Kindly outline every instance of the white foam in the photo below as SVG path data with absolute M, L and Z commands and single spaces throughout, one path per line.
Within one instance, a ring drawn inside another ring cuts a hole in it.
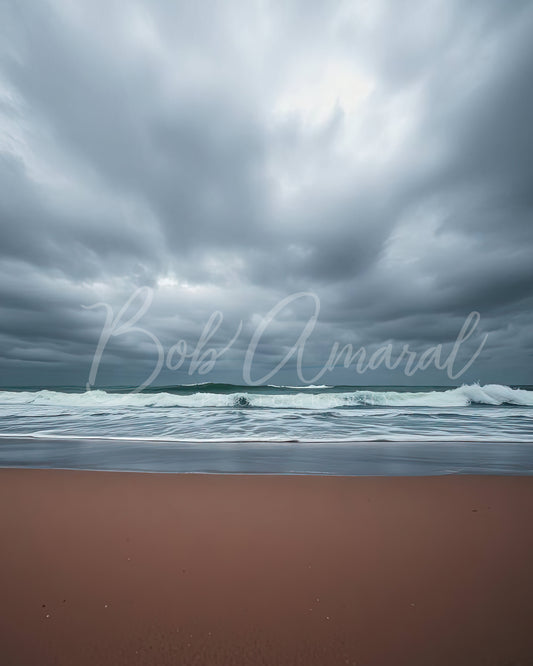
M 87 408 L 104 408 L 197 407 L 211 408 L 226 407 L 240 407 L 289 408 L 320 410 L 327 410 L 341 407 L 374 406 L 411 407 L 461 407 L 473 404 L 533 406 L 533 391 L 518 389 L 496 384 L 482 386 L 475 384 L 442 391 L 412 392 L 359 390 L 311 394 L 307 392 L 266 394 L 253 392 L 215 393 L 201 392 L 185 395 L 166 393 L 113 393 L 100 390 L 77 393 L 46 390 L 34 391 L 0 391 L 0 406 L 43 406 Z

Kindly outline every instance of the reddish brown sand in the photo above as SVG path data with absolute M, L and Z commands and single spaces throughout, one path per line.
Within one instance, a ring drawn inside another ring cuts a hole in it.
M 349 664 L 363 666 L 504 666 L 533 664 L 533 478 L 489 477 L 400 478 L 179 475 L 23 470 L 0 470 L 0 584 L 1 598 L 0 663 L 4 666 L 113 666 L 142 664 L 323 666 Z

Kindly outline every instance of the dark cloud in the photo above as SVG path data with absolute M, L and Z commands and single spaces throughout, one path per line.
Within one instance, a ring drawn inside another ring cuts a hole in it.
M 306 347 L 306 365 L 316 369 L 324 362 L 334 341 L 374 347 L 387 343 L 419 349 L 439 343 L 450 346 L 471 310 L 481 314 L 477 338 L 488 331 L 488 343 L 467 379 L 525 384 L 532 352 L 533 136 L 529 126 L 533 111 L 532 5 L 528 2 L 417 2 L 220 4 L 95 2 L 5 2 L 0 12 L 0 370 L 3 384 L 84 383 L 105 318 L 105 308 L 84 309 L 88 304 L 107 303 L 116 313 L 140 285 L 154 288 L 154 300 L 139 325 L 156 334 L 166 351 L 181 337 L 193 345 L 214 310 L 225 317 L 209 343 L 222 348 L 242 323 L 242 333 L 208 378 L 241 382 L 243 356 L 260 319 L 283 298 L 299 291 L 316 293 L 321 303 L 320 319 Z M 100 382 L 127 384 L 147 375 L 155 361 L 153 341 L 141 331 L 110 340 L 99 376 Z M 312 300 L 300 299 L 287 308 L 263 337 L 256 356 L 257 371 L 271 367 L 290 349 L 313 311 Z M 323 380 L 355 383 L 402 382 L 404 375 L 379 372 L 364 377 L 340 369 Z M 192 381 L 184 370 L 161 374 L 161 382 Z M 446 382 L 445 375 L 427 371 L 426 383 Z M 295 381 L 288 367 L 278 379 Z

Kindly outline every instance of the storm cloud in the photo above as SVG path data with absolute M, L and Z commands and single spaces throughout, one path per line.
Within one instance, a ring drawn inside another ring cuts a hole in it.
M 462 381 L 529 384 L 533 349 L 533 46 L 533 6 L 531 2 L 479 1 L 272 2 L 267 1 L 215 3 L 44 0 L 40 3 L 9 0 L 0 7 L 0 379 L 1 385 L 84 385 L 105 319 L 105 302 L 116 314 L 139 286 L 153 289 L 153 301 L 140 322 L 168 349 L 180 338 L 194 345 L 214 310 L 225 318 L 210 342 L 223 348 L 243 322 L 239 337 L 205 380 L 242 382 L 242 360 L 257 324 L 276 303 L 296 292 L 311 292 L 320 299 L 320 318 L 305 348 L 309 376 L 326 362 L 332 343 L 423 349 L 440 343 L 449 349 L 470 311 L 481 313 L 471 349 L 488 333 L 485 347 Z M 111 340 L 99 367 L 98 384 L 121 385 L 142 381 L 156 362 L 154 346 L 146 335 L 132 333 Z M 263 335 L 256 357 L 258 375 L 275 366 L 298 336 L 313 310 L 311 300 L 300 299 Z M 326 383 L 449 383 L 447 375 L 432 368 L 408 381 L 401 371 L 378 370 L 361 376 L 341 367 L 321 378 Z M 198 381 L 185 367 L 157 378 L 162 384 Z M 275 380 L 294 381 L 293 358 Z

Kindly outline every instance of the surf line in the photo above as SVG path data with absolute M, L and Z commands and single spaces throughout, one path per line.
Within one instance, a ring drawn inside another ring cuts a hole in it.
M 265 384 L 295 356 L 297 379 L 304 384 L 315 384 L 327 372 L 342 364 L 344 368 L 353 367 L 359 375 L 384 365 L 388 370 L 395 370 L 404 362 L 403 372 L 407 376 L 411 376 L 433 364 L 437 370 L 445 371 L 450 379 L 457 379 L 472 365 L 481 352 L 488 338 L 486 333 L 477 348 L 460 369 L 454 369 L 461 348 L 472 336 L 480 321 L 480 315 L 478 311 L 469 312 L 450 351 L 445 358 L 442 344 L 430 347 L 421 353 L 412 350 L 405 343 L 395 360 L 393 343 L 382 345 L 370 354 L 363 345 L 356 350 L 350 342 L 341 348 L 340 343 L 334 341 L 326 364 L 312 377 L 304 377 L 304 357 L 305 347 L 317 323 L 320 310 L 320 299 L 312 292 L 297 292 L 283 299 L 273 307 L 257 326 L 246 350 L 243 365 L 243 380 L 247 385 L 256 386 Z M 140 392 L 155 380 L 165 364 L 169 370 L 178 370 L 189 359 L 189 375 L 195 374 L 204 375 L 213 370 L 219 358 L 231 348 L 241 333 L 244 323 L 240 321 L 235 334 L 227 344 L 220 349 L 207 345 L 223 323 L 223 315 L 219 310 L 213 313 L 205 325 L 194 348 L 190 350 L 186 340 L 181 339 L 170 347 L 166 354 L 162 343 L 154 333 L 137 324 L 149 309 L 153 299 L 153 290 L 148 287 L 139 287 L 115 316 L 112 307 L 105 302 L 82 307 L 87 309 L 104 308 L 107 314 L 92 361 L 86 387 L 88 391 L 94 386 L 101 360 L 107 345 L 112 338 L 128 334 L 139 334 L 152 342 L 157 352 L 157 360 L 151 374 L 131 392 Z M 311 299 L 313 312 L 305 323 L 296 341 L 274 368 L 260 377 L 253 379 L 252 368 L 262 338 L 283 311 L 297 301 Z M 126 316 L 133 309 L 133 314 Z

